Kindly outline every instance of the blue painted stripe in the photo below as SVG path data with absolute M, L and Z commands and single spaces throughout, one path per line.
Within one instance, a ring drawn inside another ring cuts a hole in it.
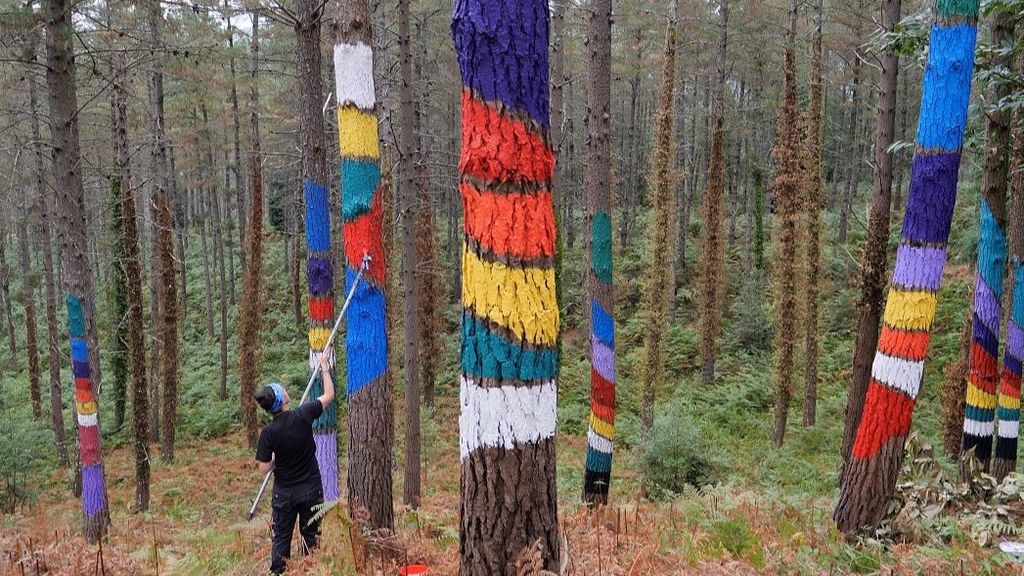
M 347 373 L 347 393 L 351 396 L 367 385 L 384 375 L 388 361 L 388 347 L 385 328 L 386 317 L 385 312 L 386 301 L 383 292 L 369 282 L 361 281 L 353 296 L 346 316 L 346 347 L 348 368 Z M 358 272 L 350 268 L 346 270 L 346 292 L 350 291 Z
M 1003 291 L 1003 284 L 1005 275 L 1007 252 L 1007 238 L 986 201 L 982 198 L 980 213 L 980 234 L 978 254 L 978 268 L 979 272 L 996 297 L 1001 298 Z
M 520 0 L 499 2 L 492 0 L 458 0 L 454 6 L 451 29 L 464 84 L 486 101 L 498 101 L 512 110 L 524 112 L 541 125 L 547 127 L 549 123 L 549 70 L 548 62 L 549 36 L 548 0 Z
M 489 329 L 485 323 L 468 312 L 464 312 L 461 333 L 461 369 L 465 375 L 476 378 L 490 378 L 502 380 L 538 381 L 554 379 L 557 374 L 558 353 L 556 349 L 526 347 L 508 340 Z
M 910 186 L 902 234 L 902 239 L 913 242 L 925 242 L 945 245 L 948 240 L 956 196 L 960 156 L 959 152 L 946 154 L 924 155 L 918 154 L 913 158 Z
M 929 57 L 924 79 L 917 138 L 918 145 L 927 149 L 938 149 L 946 151 L 959 151 L 963 144 L 963 134 L 966 126 L 972 76 L 977 29 L 975 25 L 963 23 L 951 26 L 932 25 Z
M 1023 359 L 1015 357 L 1009 354 L 1004 356 L 1004 368 L 1014 374 L 1022 374 L 1022 361 Z
M 591 471 L 596 472 L 601 472 L 605 473 L 610 472 L 612 461 L 612 454 L 598 451 L 588 445 L 586 461 L 586 468 Z
M 71 356 L 72 360 L 82 362 L 88 362 L 88 345 L 85 339 L 72 337 L 71 340 Z
M 1020 409 L 1011 409 L 1001 406 L 997 410 L 998 419 L 1001 421 L 1015 421 L 1020 419 Z
M 77 379 L 82 378 L 91 378 L 91 368 L 89 362 L 85 361 L 72 360 L 72 371 L 73 377 Z
M 371 211 L 373 195 L 378 186 L 381 177 L 380 168 L 376 162 L 346 158 L 341 162 L 342 218 L 347 222 Z
M 994 420 L 995 414 L 995 409 L 982 409 L 968 404 L 965 408 L 965 418 L 968 419 L 980 422 L 989 422 Z
M 975 313 L 972 324 L 972 330 L 973 340 L 989 353 L 994 358 L 998 358 L 998 336 L 984 324 Z
M 328 204 L 328 195 L 325 187 L 307 179 L 304 185 L 304 193 L 306 209 L 306 231 L 307 245 L 310 252 L 325 252 L 329 250 L 330 242 L 330 212 Z
M 613 317 L 607 314 L 596 299 L 592 299 L 592 327 L 595 337 L 610 348 L 614 348 L 615 343 L 614 332 L 614 321 Z

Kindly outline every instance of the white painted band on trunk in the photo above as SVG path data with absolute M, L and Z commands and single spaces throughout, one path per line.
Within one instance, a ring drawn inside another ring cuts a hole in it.
M 554 436 L 556 428 L 557 388 L 555 381 L 548 381 L 532 386 L 481 387 L 464 375 L 461 379 L 460 403 L 461 407 L 459 422 L 461 457 L 465 458 L 472 452 L 480 448 L 499 447 L 509 449 L 521 444 L 545 440 Z
M 309 368 L 311 372 L 316 369 L 319 365 L 322 352 L 317 352 L 311 349 L 310 348 L 309 357 Z M 329 366 L 333 369 L 335 366 L 336 359 L 333 347 L 327 351 L 330 355 Z
M 990 421 L 985 422 L 969 419 L 965 419 L 964 422 L 963 430 L 966 434 L 978 437 L 989 437 L 993 434 L 994 428 L 994 422 Z
M 1003 420 L 998 423 L 998 436 L 1002 438 L 1017 438 L 1019 434 L 1019 421 L 1016 420 L 1010 421 Z
M 77 414 L 77 421 L 80 427 L 93 427 L 97 426 L 97 412 L 92 414 Z
M 917 397 L 923 376 L 924 366 L 923 362 L 910 361 L 886 355 L 881 353 L 877 353 L 872 367 L 872 377 L 887 386 L 903 391 L 913 399 Z
M 593 428 L 588 428 L 588 445 L 595 450 L 602 453 L 611 454 L 613 451 L 613 443 L 609 440 L 600 435 L 593 430 Z
M 336 88 L 336 99 L 339 107 L 349 103 L 364 111 L 374 110 L 375 100 L 373 69 L 373 55 L 371 47 L 361 43 L 356 44 L 335 44 L 334 49 L 334 57 Z

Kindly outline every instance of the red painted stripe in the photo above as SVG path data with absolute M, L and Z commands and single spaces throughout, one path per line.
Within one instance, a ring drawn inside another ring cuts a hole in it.
M 82 466 L 88 466 L 99 463 L 99 437 L 98 426 L 79 426 L 79 436 Z
M 1016 374 L 1004 368 L 1000 388 L 1000 394 L 1016 398 L 1020 397 L 1021 391 L 1022 377 L 1020 374 Z
M 998 364 L 996 358 L 991 355 L 988 351 L 977 342 L 973 342 L 970 360 L 970 371 L 972 375 L 977 375 L 987 378 L 995 378 L 998 374 Z
M 616 411 L 615 408 L 603 405 L 592 404 L 591 410 L 595 416 L 607 423 L 614 424 Z
M 309 301 L 309 313 L 311 320 L 318 322 L 326 322 L 334 319 L 334 303 L 332 299 L 327 299 L 311 298 Z
M 555 162 L 553 153 L 539 133 L 534 133 L 523 122 L 499 113 L 497 109 L 473 98 L 465 89 L 462 98 L 462 151 L 460 161 L 460 173 L 477 179 L 491 182 L 530 183 L 547 183 L 552 179 Z
M 591 384 L 592 406 L 595 404 L 614 408 L 616 404 L 615 391 L 615 385 L 603 378 L 599 372 L 592 368 L 591 375 Z
M 76 388 L 75 393 L 76 403 L 85 403 L 93 401 L 93 396 L 90 390 L 83 390 Z
M 384 286 L 386 264 L 383 247 L 382 234 L 382 207 L 381 194 L 379 188 L 374 194 L 370 212 L 344 224 L 344 242 L 348 267 L 358 269 L 362 262 L 364 253 L 368 253 L 372 259 L 366 274 L 378 286 Z
M 886 442 L 897 436 L 904 436 L 909 433 L 915 402 L 902 393 L 895 391 L 872 379 L 867 392 L 862 419 L 859 426 L 853 450 L 854 458 L 865 459 L 873 457 Z
M 92 396 L 91 381 L 89 378 L 74 378 L 74 386 L 76 391 L 80 391 L 79 390 L 87 392 Z
M 930 331 L 907 331 L 894 328 L 884 324 L 879 339 L 879 350 L 888 356 L 897 357 L 912 361 L 924 361 L 927 352 L 931 335 Z
M 533 194 L 499 193 L 478 190 L 472 184 L 462 183 L 459 188 L 463 199 L 466 232 L 488 251 L 499 256 L 514 256 L 527 259 L 555 256 L 555 228 L 552 198 L 548 190 Z

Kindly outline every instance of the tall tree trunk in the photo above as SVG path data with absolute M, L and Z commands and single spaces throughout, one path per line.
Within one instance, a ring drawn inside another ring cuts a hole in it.
M 48 354 L 47 359 L 49 378 L 51 428 L 53 430 L 58 461 L 61 467 L 68 467 L 69 461 L 63 414 L 63 406 L 61 386 L 61 363 L 60 340 L 57 321 L 57 311 L 52 242 L 50 231 L 53 225 L 51 218 L 51 203 L 53 195 L 49 191 L 45 181 L 45 167 L 43 145 L 40 128 L 35 76 L 31 74 L 28 78 L 29 86 L 30 120 L 33 152 L 35 161 L 35 185 L 40 207 L 40 223 L 36 230 L 38 244 L 42 252 L 43 260 L 42 268 L 48 340 Z M 32 62 L 37 60 L 33 49 Z
M 1022 372 L 1022 362 L 1024 358 L 1024 123 L 1024 115 L 1018 112 L 1013 142 L 1012 179 L 1012 204 L 1009 217 L 1009 246 L 1012 264 L 1013 291 L 1004 360 L 1004 366 L 999 390 L 998 409 L 999 426 L 997 435 L 993 473 L 997 479 L 1001 480 L 1016 468 L 1020 414 L 1020 395 Z M 1024 70 L 1024 57 L 1018 59 L 1017 72 Z
M 937 2 L 935 24 L 932 28 L 928 64 L 924 76 L 917 145 L 901 240 L 883 320 L 883 328 L 862 415 L 833 517 L 841 531 L 849 534 L 878 523 L 887 508 L 903 458 L 905 441 L 910 430 L 912 413 L 920 386 L 946 257 L 946 249 L 956 197 L 956 188 L 972 77 L 979 1 L 944 2 Z
M 717 342 L 721 328 L 723 290 L 727 283 L 725 267 L 725 250 L 723 239 L 725 232 L 722 220 L 722 213 L 725 133 L 724 122 L 724 108 L 728 37 L 728 0 L 721 0 L 719 7 L 720 22 L 716 80 L 711 124 L 713 128 L 710 134 L 710 161 L 708 183 L 702 206 L 703 232 L 699 270 L 703 289 L 700 296 L 701 318 L 701 343 L 702 379 L 705 386 L 714 385 Z
M 554 2 L 551 9 L 551 38 L 550 63 L 551 67 L 550 100 L 550 140 L 556 160 L 560 160 L 561 149 L 564 136 L 562 127 L 565 114 L 564 105 L 564 89 L 568 79 L 565 73 L 564 52 L 565 4 L 561 2 Z M 554 176 L 552 182 L 552 197 L 558 230 L 560 238 L 565 225 L 562 210 L 562 173 L 566 169 L 565 164 L 559 161 L 556 165 Z
M 910 97 L 908 83 L 909 72 L 902 75 L 900 80 L 899 97 L 899 121 L 896 137 L 900 141 L 906 141 L 907 133 Z M 901 150 L 893 154 L 895 182 L 892 205 L 897 207 L 902 206 L 904 180 L 907 166 L 906 151 Z
M 233 146 L 233 155 L 232 170 L 234 178 L 235 203 L 239 240 L 239 254 L 241 267 L 244 273 L 246 259 L 245 243 L 247 226 L 245 181 L 242 177 L 241 160 L 240 113 L 236 74 L 236 64 L 234 48 L 234 31 L 231 19 L 232 14 L 227 10 L 230 0 L 224 0 L 225 11 L 227 14 L 225 18 L 228 40 L 230 79 L 230 97 L 232 120 Z M 232 269 L 231 276 L 231 300 L 233 304 L 236 300 L 234 273 Z
M 1010 112 L 1001 110 L 986 111 L 986 140 L 981 188 L 980 231 L 973 308 L 973 339 L 969 363 L 962 445 L 963 461 L 972 450 L 974 459 L 980 463 L 983 470 L 988 471 L 991 458 L 1000 377 L 998 355 L 1003 315 L 1002 311 L 1007 259 L 1007 199 L 1010 140 Z M 1004 11 L 996 11 L 991 22 L 992 46 L 1002 46 L 1014 33 L 1014 15 Z M 998 102 L 1010 94 L 1009 86 L 1005 84 L 992 90 L 992 102 Z M 1012 54 L 1007 52 L 998 58 L 996 65 L 1008 70 L 1013 68 Z M 962 467 L 962 474 L 967 475 L 966 467 Z
M 849 220 L 853 199 L 860 181 L 860 167 L 863 159 L 860 153 L 858 133 L 861 124 L 860 117 L 861 107 L 860 98 L 863 64 L 863 57 L 860 46 L 863 28 L 863 19 L 860 12 L 863 8 L 863 2 L 858 0 L 857 9 L 853 16 L 856 23 L 854 29 L 854 41 L 857 46 L 854 51 L 852 67 L 853 73 L 852 89 L 850 102 L 851 108 L 851 118 L 848 144 L 846 148 L 848 152 L 846 163 L 848 177 L 840 203 L 840 218 L 838 234 L 838 241 L 841 246 L 846 242 L 849 226 Z
M 211 264 L 211 257 L 209 237 L 212 233 L 212 227 L 209 197 L 215 193 L 215 188 L 211 187 L 208 172 L 210 166 L 203 161 L 199 161 L 200 171 L 200 184 L 196 191 L 198 195 L 198 206 L 201 222 L 200 233 L 203 268 L 204 308 L 204 319 L 207 338 L 212 338 L 214 333 L 213 306 L 213 292 L 212 267 L 215 263 Z M 196 158 L 201 157 L 198 152 Z M 197 129 L 197 125 L 192 128 Z
M 610 103 L 612 0 L 591 0 L 587 41 L 589 66 L 586 152 L 587 217 L 590 235 L 589 273 L 587 277 L 591 315 L 591 382 L 590 399 L 591 403 L 583 494 L 584 503 L 607 504 L 610 486 L 616 403 L 616 387 L 612 232 L 611 165 L 611 107 Z
M 797 94 L 795 60 L 796 28 L 800 0 L 792 0 L 789 12 L 789 26 L 785 60 L 784 100 L 779 115 L 777 140 L 773 154 L 776 164 L 776 170 L 773 194 L 780 220 L 776 227 L 776 257 L 779 263 L 775 275 L 776 313 L 775 363 L 773 377 L 776 389 L 775 420 L 772 441 L 776 446 L 781 446 L 784 440 L 792 391 L 792 381 L 794 366 L 796 328 L 793 313 L 797 306 L 796 291 L 798 222 L 799 218 L 800 156 L 799 112 L 797 106 Z
M 29 237 L 28 222 L 32 211 L 26 188 L 24 212 L 17 225 L 19 253 L 19 262 L 22 276 L 20 298 L 25 311 L 26 343 L 26 351 L 30 385 L 30 394 L 33 417 L 38 419 L 42 416 L 41 397 L 41 372 L 37 340 L 35 292 L 36 277 L 32 270 L 29 252 Z
M 416 160 L 414 152 L 416 148 L 414 126 L 412 57 L 410 44 L 411 40 L 409 20 L 409 0 L 398 0 L 400 85 L 399 90 L 399 136 L 400 166 L 399 204 L 402 217 L 402 264 L 404 350 L 405 416 L 405 464 L 403 488 L 403 503 L 418 509 L 420 498 L 420 477 L 421 461 L 419 366 L 419 323 L 418 290 L 416 278 L 416 268 L 418 264 L 416 233 Z
M 855 435 L 859 425 L 872 372 L 872 358 L 877 347 L 886 286 L 887 252 L 891 215 L 891 203 L 893 168 L 893 155 L 889 152 L 894 132 L 896 94 L 899 68 L 898 56 L 892 52 L 885 52 L 880 59 L 881 69 L 874 138 L 874 181 L 871 207 L 861 260 L 859 308 L 860 312 L 853 361 L 853 376 L 849 387 L 841 455 L 842 459 L 841 478 L 849 460 Z M 901 0 L 883 0 L 882 29 L 887 33 L 892 32 L 900 20 Z
M 459 167 L 460 186 L 465 212 L 463 264 L 460 443 L 461 447 L 460 575 L 516 575 L 515 558 L 528 547 L 539 551 L 544 569 L 557 569 L 559 556 L 555 445 L 559 316 L 554 265 L 556 232 L 550 187 L 555 163 L 548 141 L 549 117 L 548 4 L 546 0 L 460 0 L 453 11 L 452 32 L 462 78 L 462 148 Z
M 805 378 L 803 426 L 815 426 L 816 417 L 818 386 L 818 336 L 821 259 L 822 214 L 824 195 L 822 176 L 822 134 L 824 126 L 824 100 L 822 34 L 823 0 L 817 0 L 815 6 L 815 32 L 812 50 L 810 101 L 806 121 L 807 128 L 806 141 L 807 161 L 804 199 L 806 212 L 807 236 L 807 276 L 806 280 L 807 298 L 805 345 Z M 887 161 L 891 161 L 887 154 Z
M 389 386 L 386 299 L 386 264 L 383 240 L 383 210 L 379 142 L 374 85 L 371 20 L 367 0 L 339 0 L 334 25 L 334 56 L 342 182 L 342 215 L 344 223 L 344 247 L 346 258 L 346 290 L 350 289 L 366 256 L 370 258 L 363 280 L 354 294 L 346 320 L 347 394 L 349 401 L 349 457 L 348 492 L 350 513 L 363 509 L 368 510 L 370 527 L 392 529 L 394 525 L 392 487 L 393 408 Z
M 239 401 L 246 437 L 250 447 L 255 447 L 258 433 L 256 414 L 255 392 L 261 352 L 260 346 L 263 317 L 262 289 L 263 285 L 263 241 L 262 226 L 263 220 L 262 157 L 259 126 L 259 10 L 251 12 L 252 24 L 251 50 L 252 56 L 250 99 L 250 113 L 252 136 L 250 155 L 251 182 L 248 223 L 249 228 L 245 236 L 245 264 L 243 274 L 243 296 L 239 306 L 238 330 L 239 338 L 239 350 L 238 354 L 240 389 Z
M 220 360 L 218 399 L 227 400 L 228 348 L 227 343 L 228 272 L 225 260 L 225 235 L 223 231 L 223 222 L 228 219 L 226 205 L 223 195 L 217 191 L 215 174 L 210 174 L 211 194 L 208 199 L 212 216 L 214 263 L 216 268 L 219 317 L 219 330 L 218 337 Z M 213 167 L 214 146 L 205 98 L 201 103 L 203 125 L 202 134 L 204 140 L 206 156 L 205 166 Z
M 91 378 L 92 366 L 97 359 L 90 357 L 86 326 L 93 323 L 90 303 L 94 297 L 92 277 L 88 268 L 84 189 L 80 168 L 81 163 L 74 53 L 72 43 L 74 34 L 70 6 L 63 0 L 51 0 L 46 3 L 46 27 L 47 77 L 50 111 L 53 170 L 58 199 L 60 225 L 62 229 L 60 254 L 63 286 L 66 293 L 75 395 L 79 453 L 82 475 L 83 530 L 86 541 L 95 542 L 105 535 L 110 521 L 100 441 L 98 401 Z
M 129 376 L 127 340 L 128 339 L 126 319 L 127 309 L 127 287 L 124 264 L 125 252 L 122 216 L 123 194 L 132 192 L 126 189 L 124 174 L 116 173 L 110 176 L 111 197 L 108 204 L 111 215 L 109 226 L 109 240 L 112 245 L 113 256 L 110 295 L 111 320 L 114 328 L 111 350 L 111 373 L 114 408 L 114 428 L 117 432 L 123 427 L 127 396 L 127 383 Z M 112 125 L 116 150 L 117 146 L 117 126 L 115 121 Z M 116 115 L 116 95 L 112 95 L 112 112 Z
M 17 348 L 12 306 L 12 300 L 10 290 L 10 268 L 7 263 L 6 258 L 6 247 L 7 235 L 4 233 L 0 233 L 0 295 L 4 309 L 5 315 L 8 346 L 9 352 L 13 359 L 17 354 Z
M 133 448 L 135 463 L 135 488 L 134 510 L 139 511 L 149 510 L 150 461 L 147 446 L 149 435 L 149 419 L 143 325 L 144 307 L 142 292 L 141 265 L 135 196 L 130 184 L 129 154 L 127 129 L 127 97 L 125 71 L 127 66 L 125 54 L 121 52 L 116 57 L 113 91 L 113 123 L 116 154 L 115 173 L 122 187 L 120 212 L 121 236 L 124 254 L 122 262 L 125 277 L 126 303 L 125 317 L 121 321 L 127 326 L 125 331 L 128 362 L 131 376 Z

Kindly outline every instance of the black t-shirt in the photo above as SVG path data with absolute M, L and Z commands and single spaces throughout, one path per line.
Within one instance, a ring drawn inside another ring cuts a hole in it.
M 312 422 L 321 415 L 323 408 L 319 400 L 313 400 L 301 405 L 297 409 L 282 412 L 274 416 L 273 420 L 261 430 L 254 459 L 264 462 L 269 462 L 274 458 L 275 488 L 287 489 L 299 487 L 317 486 L 322 483 L 316 456 L 316 448 L 312 432 Z

